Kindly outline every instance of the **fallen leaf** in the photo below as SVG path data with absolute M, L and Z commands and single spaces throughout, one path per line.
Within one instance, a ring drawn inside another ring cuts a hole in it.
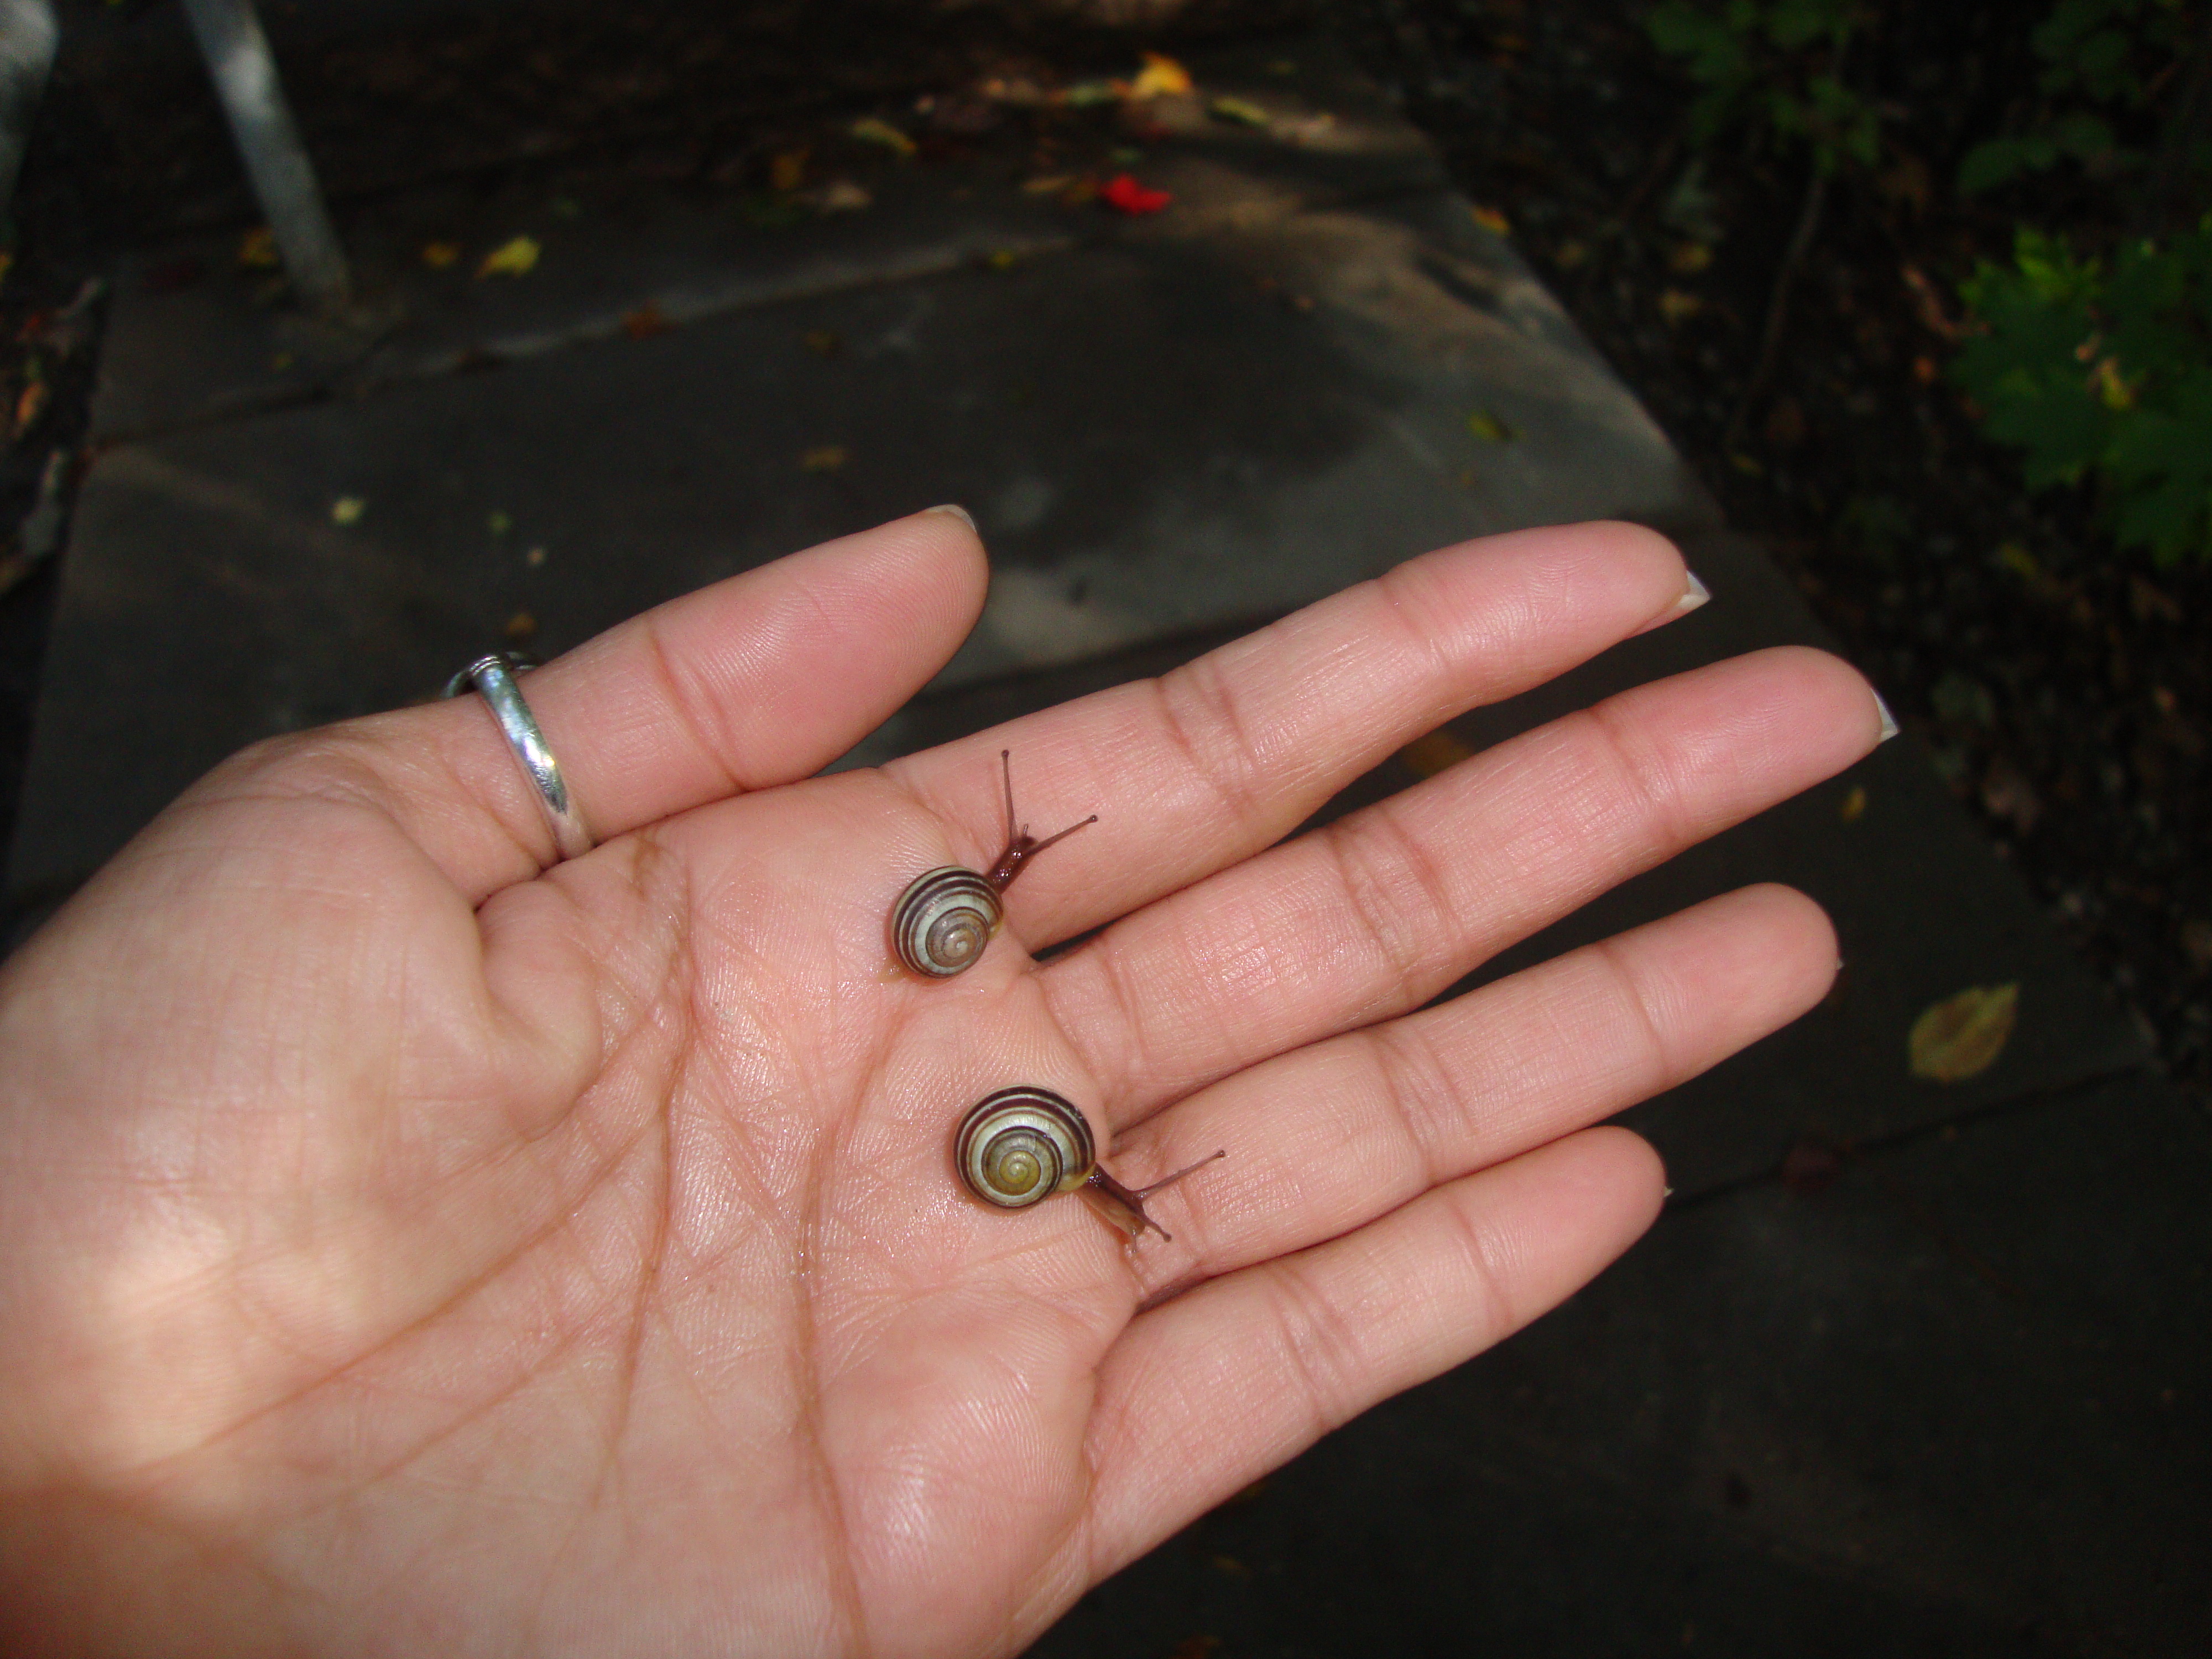
M 1419 778 L 1430 778 L 1470 757 L 1474 751 L 1447 728 L 1437 728 L 1398 750 L 1396 758 Z
M 1472 216 L 1479 225 L 1498 235 L 1504 236 L 1510 234 L 1510 222 L 1504 213 L 1493 208 L 1478 204 L 1472 207 Z
M 479 278 L 504 274 L 518 277 L 528 273 L 538 262 L 542 250 L 538 241 L 522 234 L 514 238 L 487 256 L 479 266 L 477 274 Z
M 805 451 L 800 459 L 801 470 L 811 472 L 827 472 L 840 470 L 848 462 L 848 451 L 842 446 L 829 445 L 813 447 Z
M 1514 428 L 1490 410 L 1478 410 L 1469 414 L 1467 419 L 1468 428 L 1472 435 L 1481 441 L 1492 443 L 1509 443 L 1516 441 L 1517 434 Z
M 1926 1009 L 1913 1024 L 1908 1040 L 1910 1070 L 1915 1077 L 1945 1084 L 1967 1080 L 1989 1068 L 1998 1059 L 2014 1026 L 2020 987 L 2015 981 L 1999 986 L 1970 988 Z
M 805 181 L 805 171 L 811 151 L 806 146 L 793 150 L 780 153 L 772 157 L 769 167 L 769 181 L 772 188 L 781 192 L 798 190 Z
M 1659 296 L 1658 307 L 1662 319 L 1670 325 L 1678 325 L 1698 314 L 1703 309 L 1703 301 L 1698 296 L 1674 289 L 1668 289 Z
M 818 211 L 825 214 L 865 210 L 873 204 L 872 194 L 861 185 L 847 179 L 837 179 L 828 184 L 813 195 L 813 204 Z
M 902 156 L 911 156 L 916 150 L 915 143 L 907 134 L 890 124 L 875 117 L 866 117 L 855 121 L 848 130 L 852 138 L 886 148 Z
M 1131 174 L 1121 173 L 1100 188 L 1099 196 L 1109 204 L 1124 214 L 1139 216 L 1158 213 L 1170 204 L 1174 198 L 1168 192 L 1142 186 Z
M 1186 69 L 1174 58 L 1157 52 L 1146 52 L 1141 54 L 1144 67 L 1128 87 L 1127 97 L 1139 100 L 1159 96 L 1187 94 L 1193 89 L 1192 79 Z
M 241 239 L 236 255 L 238 264 L 245 268 L 273 269 L 279 264 L 279 254 L 272 228 L 264 226 L 246 232 Z
M 1212 100 L 1208 106 L 1208 112 L 1217 119 L 1255 129 L 1265 130 L 1270 126 L 1272 118 L 1267 111 L 1249 100 L 1231 96 L 1220 96 Z
M 656 301 L 648 301 L 645 305 L 624 314 L 621 323 L 624 334 L 631 339 L 643 339 L 668 331 L 672 325 Z
M 1864 815 L 1868 804 L 1867 790 L 1862 786 L 1855 786 L 1847 793 L 1841 803 L 1838 811 L 1840 820 L 1845 823 L 1855 823 Z
M 33 380 L 24 386 L 16 401 L 14 411 L 13 437 L 19 441 L 27 434 L 44 413 L 51 396 L 51 387 L 44 380 Z
M 360 520 L 365 512 L 366 503 L 363 498 L 351 495 L 338 497 L 332 504 L 330 510 L 332 521 L 339 526 L 349 526 Z
M 433 241 L 424 245 L 421 251 L 421 258 L 425 264 L 433 269 L 446 269 L 457 263 L 461 256 L 462 250 L 457 244 L 443 241 Z

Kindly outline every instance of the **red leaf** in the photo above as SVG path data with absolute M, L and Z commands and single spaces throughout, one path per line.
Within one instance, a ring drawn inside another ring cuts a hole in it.
M 1100 190 L 1100 197 L 1111 206 L 1126 214 L 1135 216 L 1149 215 L 1164 210 L 1173 199 L 1170 192 L 1146 188 L 1127 173 L 1115 178 Z

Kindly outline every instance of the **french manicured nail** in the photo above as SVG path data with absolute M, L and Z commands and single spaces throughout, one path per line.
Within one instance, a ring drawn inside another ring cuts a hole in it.
M 1885 702 L 1875 693 L 1873 697 L 1881 720 L 1881 727 L 1878 743 L 1884 743 L 1899 735 L 1900 728 Z
M 1662 627 L 1705 605 L 1711 598 L 1711 591 L 1694 573 L 1686 571 L 1686 585 L 1684 592 L 1672 605 L 1636 631 L 1639 634 Z
M 944 503 L 928 507 L 924 511 L 957 518 L 973 532 L 978 529 L 971 514 L 963 507 L 956 503 Z

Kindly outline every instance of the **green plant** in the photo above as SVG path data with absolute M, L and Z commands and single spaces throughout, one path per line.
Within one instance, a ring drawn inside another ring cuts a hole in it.
M 1644 15 L 1645 30 L 1659 50 L 1682 61 L 1688 76 L 1701 89 L 1689 115 L 1691 143 L 1700 149 L 1739 124 L 1810 146 L 1818 172 L 1831 175 L 1848 159 L 1871 165 L 1879 152 L 1879 115 L 1875 105 L 1846 83 L 1840 70 L 1860 15 L 1855 0 L 1664 0 Z
M 1987 140 L 1971 149 L 1961 162 L 1959 187 L 1968 193 L 1987 190 L 2027 173 L 2045 172 L 2069 160 L 2099 177 L 2111 178 L 2143 167 L 2147 155 L 2117 136 L 2112 122 L 2144 110 L 2176 67 L 2187 20 L 2181 0 L 2061 0 L 2030 37 L 2031 48 L 2044 64 L 2038 84 L 2042 98 L 2023 130 Z M 2159 117 L 2164 125 L 2188 118 L 2187 100 L 2167 98 Z M 2201 168 L 2205 158 L 2197 155 L 2183 158 Z
M 1962 289 L 1977 325 L 1952 367 L 1953 376 L 1980 408 L 1988 435 L 2023 450 L 2026 481 L 2038 489 L 2095 480 L 2115 535 L 2123 545 L 2146 547 L 2163 564 L 2192 554 L 2212 559 L 2212 215 L 2196 229 L 2161 243 L 2142 239 L 2122 245 L 2111 262 L 2075 255 L 2063 242 L 2022 227 L 2009 265 L 1983 260 Z

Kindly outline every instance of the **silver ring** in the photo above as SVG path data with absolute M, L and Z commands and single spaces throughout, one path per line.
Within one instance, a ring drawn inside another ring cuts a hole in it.
M 481 695 L 495 715 L 515 758 L 533 787 L 555 840 L 560 860 L 574 859 L 590 850 L 594 843 L 569 795 L 559 766 L 516 683 L 517 674 L 535 665 L 520 657 L 496 652 L 478 659 L 453 676 L 444 689 L 447 697 L 459 696 L 472 688 Z

